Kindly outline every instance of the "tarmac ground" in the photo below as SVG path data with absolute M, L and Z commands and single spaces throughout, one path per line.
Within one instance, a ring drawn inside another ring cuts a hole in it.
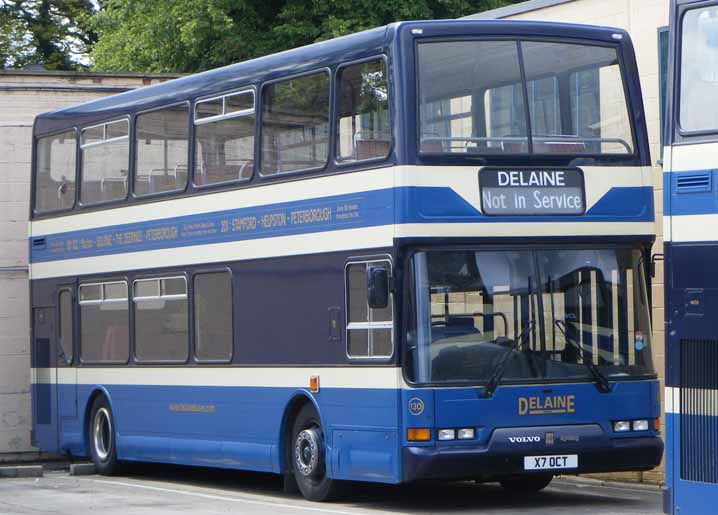
M 459 514 L 592 515 L 658 515 L 662 514 L 660 491 L 656 488 L 638 488 L 620 484 L 612 485 L 558 478 L 544 491 L 529 495 L 518 495 L 502 489 L 498 484 L 452 483 L 426 483 L 401 485 L 352 484 L 341 501 L 329 503 L 313 503 L 283 492 L 281 480 L 275 475 L 189 467 L 140 464 L 131 466 L 122 476 L 71 476 L 64 470 L 45 471 L 44 476 L 37 478 L 0 478 L 0 515 L 46 514 L 102 515 L 191 514 L 216 514 L 239 513 L 251 515 L 321 515 L 325 514 L 352 515 L 392 514 L 396 515 Z

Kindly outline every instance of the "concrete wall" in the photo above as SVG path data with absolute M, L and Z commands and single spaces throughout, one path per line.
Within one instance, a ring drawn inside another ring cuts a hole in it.
M 659 80 L 658 28 L 668 26 L 669 0 L 533 0 L 493 11 L 481 13 L 476 17 L 518 20 L 551 21 L 612 26 L 622 28 L 629 32 L 635 48 L 644 100 L 653 170 L 654 199 L 656 212 L 655 228 L 657 237 L 653 252 L 663 253 L 662 216 L 663 212 L 662 191 L 662 170 L 658 162 L 660 158 L 660 109 Z M 652 288 L 653 310 L 653 352 L 654 364 L 663 382 L 665 358 L 663 276 L 663 264 L 659 261 Z M 662 483 L 664 479 L 663 465 L 651 472 L 621 475 L 623 478 Z
M 27 240 L 32 126 L 34 117 L 40 113 L 80 103 L 141 86 L 168 80 L 171 76 L 129 74 L 112 75 L 52 72 L 0 71 L 0 461 L 32 456 L 34 451 L 30 444 L 31 413 L 30 386 L 29 294 L 27 270 L 28 248 Z

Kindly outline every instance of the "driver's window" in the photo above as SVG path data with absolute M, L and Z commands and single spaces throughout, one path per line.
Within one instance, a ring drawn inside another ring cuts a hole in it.
M 346 280 L 347 310 L 347 355 L 351 358 L 387 358 L 393 355 L 393 295 L 389 295 L 389 301 L 386 308 L 370 308 L 368 302 L 367 277 L 367 269 L 371 266 L 385 267 L 391 274 L 391 266 L 389 261 L 383 260 L 374 261 L 349 263 L 345 268 Z

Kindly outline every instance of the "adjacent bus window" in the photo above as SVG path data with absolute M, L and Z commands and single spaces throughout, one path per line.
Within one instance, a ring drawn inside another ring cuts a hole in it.
M 245 91 L 218 98 L 198 102 L 195 109 L 195 159 L 194 182 L 199 186 L 247 180 L 251 178 L 254 167 L 255 122 L 254 91 Z
M 81 192 L 80 199 L 83 204 L 91 204 L 127 198 L 128 188 L 129 164 L 129 123 L 126 119 L 83 130 L 81 143 L 82 155 Z
M 154 362 L 161 361 L 183 362 L 187 360 L 189 343 L 188 330 L 188 312 L 187 285 L 185 277 L 167 277 L 169 278 L 145 279 L 134 281 L 133 298 L 135 321 L 135 356 L 138 361 Z
M 273 175 L 306 169 L 323 167 L 328 158 L 329 122 L 329 87 L 330 81 L 328 72 L 322 72 L 264 86 L 262 94 L 262 159 L 261 170 L 263 175 Z
M 419 44 L 420 141 L 422 153 L 511 154 L 532 152 L 538 154 L 633 154 L 633 142 L 631 124 L 616 47 L 530 41 L 455 41 Z M 520 75 L 522 62 L 524 70 L 524 78 Z
M 129 314 L 127 288 L 127 283 L 123 281 L 105 283 L 85 284 L 81 285 L 79 290 L 80 320 L 80 355 L 83 362 L 127 362 L 129 358 Z
M 718 6 L 707 6 L 687 11 L 683 18 L 681 32 L 682 36 L 681 53 L 679 120 L 681 129 L 685 131 L 718 131 L 718 104 L 714 99 L 718 97 Z
M 382 59 L 370 61 L 341 68 L 338 74 L 339 86 L 339 100 L 337 118 L 337 130 L 338 160 L 347 162 L 386 157 L 389 153 L 391 140 L 388 89 L 386 74 L 386 62 Z
M 189 135 L 189 106 L 184 104 L 139 115 L 136 120 L 136 168 L 134 182 L 134 194 L 139 195 L 147 195 L 184 189 L 187 182 L 188 145 Z
M 347 309 L 347 355 L 352 358 L 389 358 L 393 353 L 393 329 L 392 300 L 391 296 L 387 308 L 379 309 L 373 309 L 368 307 L 367 276 L 367 268 L 373 266 L 382 266 L 390 270 L 390 263 L 386 261 L 373 261 L 375 262 L 353 263 L 349 264 L 346 269 Z
M 193 288 L 195 334 L 194 346 L 196 359 L 200 361 L 228 361 L 232 358 L 233 334 L 232 309 L 232 293 L 231 274 L 227 272 L 217 272 L 194 275 Z
M 66 363 L 70 363 L 73 358 L 73 320 L 72 295 L 69 290 L 62 290 L 59 295 L 59 345 L 61 350 L 62 356 Z
M 68 131 L 63 133 L 38 139 L 36 147 L 35 207 L 35 212 L 40 213 L 68 209 L 74 205 L 75 193 L 76 158 L 76 137 L 74 131 Z

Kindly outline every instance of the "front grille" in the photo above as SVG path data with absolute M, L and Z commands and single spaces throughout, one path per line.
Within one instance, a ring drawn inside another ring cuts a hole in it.
M 681 362 L 680 371 L 680 477 L 684 480 L 709 483 L 718 483 L 718 464 L 715 458 L 718 454 L 718 340 L 681 340 L 680 345 Z

